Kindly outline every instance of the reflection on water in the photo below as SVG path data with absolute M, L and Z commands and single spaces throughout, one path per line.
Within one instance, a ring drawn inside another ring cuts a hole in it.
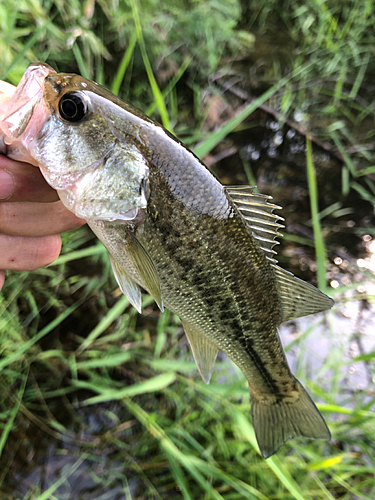
M 310 379 L 323 390 L 330 392 L 337 385 L 335 403 L 353 407 L 354 401 L 347 398 L 348 394 L 352 394 L 358 391 L 365 391 L 367 395 L 364 401 L 374 398 L 375 364 L 367 361 L 357 361 L 356 357 L 375 352 L 375 337 L 374 333 L 375 317 L 375 306 L 359 299 L 355 300 L 348 298 L 344 302 L 338 301 L 330 312 L 310 317 L 305 317 L 281 326 L 280 332 L 283 343 L 286 346 L 295 340 L 297 336 L 304 335 L 303 341 L 298 343 L 288 351 L 287 356 L 293 372 L 298 374 L 299 367 L 303 374 L 301 378 Z M 332 379 L 333 375 L 340 376 L 338 380 Z M 340 366 L 339 372 L 336 366 Z

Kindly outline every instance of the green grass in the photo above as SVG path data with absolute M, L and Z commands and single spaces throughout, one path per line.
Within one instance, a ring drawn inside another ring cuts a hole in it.
M 246 130 L 248 119 L 259 120 L 255 112 L 263 103 L 279 111 L 277 122 L 296 121 L 297 113 L 310 137 L 328 143 L 332 151 L 343 158 L 337 169 L 338 198 L 327 204 L 322 196 L 321 165 L 315 156 L 314 143 L 307 139 L 305 183 L 312 212 L 300 224 L 314 232 L 315 242 L 303 234 L 285 234 L 288 249 L 303 246 L 307 256 L 315 249 L 318 282 L 340 305 L 325 315 L 302 320 L 283 332 L 290 340 L 287 349 L 295 354 L 295 370 L 329 423 L 333 438 L 330 443 L 290 440 L 277 455 L 265 461 L 260 456 L 251 424 L 248 386 L 242 374 L 228 359 L 217 361 L 211 385 L 201 383 L 178 318 L 167 312 L 161 315 L 148 295 L 143 297 L 143 315 L 139 316 L 117 289 L 106 252 L 85 227 L 64 236 L 63 252 L 53 265 L 32 273 L 9 273 L 0 300 L 0 498 L 50 499 L 76 498 L 77 490 L 70 491 L 78 477 L 83 493 L 79 498 L 90 498 L 88 491 L 103 499 L 116 490 L 122 499 L 250 499 L 297 500 L 375 498 L 375 437 L 373 348 L 348 357 L 347 349 L 365 327 L 365 313 L 374 321 L 372 308 L 355 318 L 351 311 L 361 297 L 373 305 L 372 274 L 350 261 L 339 272 L 346 277 L 334 291 L 327 286 L 337 270 L 331 260 L 339 249 L 325 241 L 334 226 L 342 229 L 358 203 L 365 203 L 370 215 L 375 197 L 374 135 L 372 123 L 375 108 L 370 95 L 375 70 L 371 50 L 375 43 L 373 1 L 287 3 L 281 10 L 279 2 L 266 0 L 246 6 L 234 1 L 198 1 L 188 11 L 182 2 L 122 2 L 116 8 L 107 2 L 35 2 L 5 1 L 0 6 L 0 77 L 17 84 L 28 62 L 43 59 L 61 71 L 76 71 L 98 81 L 161 121 L 169 129 L 181 135 L 200 157 L 215 152 L 220 145 Z M 220 95 L 234 113 L 211 130 L 204 125 L 209 111 L 206 94 Z M 41 472 L 24 493 L 13 493 L 19 482 L 13 471 L 26 471 L 31 456 Z M 223 90 L 232 77 L 254 97 L 242 103 Z M 370 378 L 365 388 L 352 388 L 347 369 L 365 370 Z M 332 346 L 325 357 L 311 366 L 310 359 L 318 359 L 322 332 Z M 253 184 L 256 179 L 253 166 L 245 160 L 243 177 Z M 372 227 L 354 227 L 353 236 L 373 235 Z M 266 53 L 262 43 L 270 39 L 272 49 Z M 311 339 L 316 339 L 316 348 L 311 351 Z M 355 291 L 359 286 L 366 286 L 365 292 Z
M 307 174 L 308 183 L 310 198 L 310 203 L 314 236 L 316 256 L 317 266 L 317 280 L 320 290 L 328 293 L 326 288 L 326 253 L 319 216 L 318 197 L 318 192 L 316 174 L 313 162 L 312 146 L 310 137 L 306 135 L 306 152 Z

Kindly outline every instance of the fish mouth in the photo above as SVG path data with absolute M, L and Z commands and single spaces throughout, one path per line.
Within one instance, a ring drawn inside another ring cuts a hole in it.
M 47 111 L 43 103 L 44 80 L 50 74 L 56 73 L 54 69 L 43 63 L 38 64 L 32 64 L 27 68 L 18 85 L 13 95 L 10 99 L 4 114 L 4 119 L 0 122 L 0 126 L 5 136 L 5 143 L 9 145 L 16 140 L 22 140 L 24 146 L 35 138 L 35 134 L 39 132 L 43 125 L 47 115 Z M 32 127 L 29 126 L 33 117 L 32 123 Z

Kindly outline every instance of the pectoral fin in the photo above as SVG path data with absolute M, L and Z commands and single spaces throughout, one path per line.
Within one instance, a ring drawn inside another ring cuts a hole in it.
M 113 271 L 118 284 L 121 290 L 126 296 L 131 304 L 136 308 L 139 313 L 141 313 L 141 291 L 139 286 L 110 255 L 111 262 Z
M 126 246 L 126 252 L 142 282 L 147 290 L 153 297 L 161 311 L 164 312 L 163 300 L 161 294 L 160 281 L 154 264 L 148 253 L 134 235 L 134 234 L 129 231 Z
M 200 332 L 195 328 L 186 322 L 182 321 L 183 326 L 188 340 L 191 347 L 196 364 L 204 382 L 209 384 L 215 362 L 219 349 Z

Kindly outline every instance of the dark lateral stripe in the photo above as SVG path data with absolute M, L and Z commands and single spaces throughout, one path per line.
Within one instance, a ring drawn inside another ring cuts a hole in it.
M 245 349 L 247 353 L 257 367 L 259 372 L 260 372 L 263 379 L 268 386 L 269 386 L 273 393 L 277 394 L 281 392 L 278 384 L 265 366 L 261 358 L 258 354 L 256 350 L 254 350 L 248 342 Z

